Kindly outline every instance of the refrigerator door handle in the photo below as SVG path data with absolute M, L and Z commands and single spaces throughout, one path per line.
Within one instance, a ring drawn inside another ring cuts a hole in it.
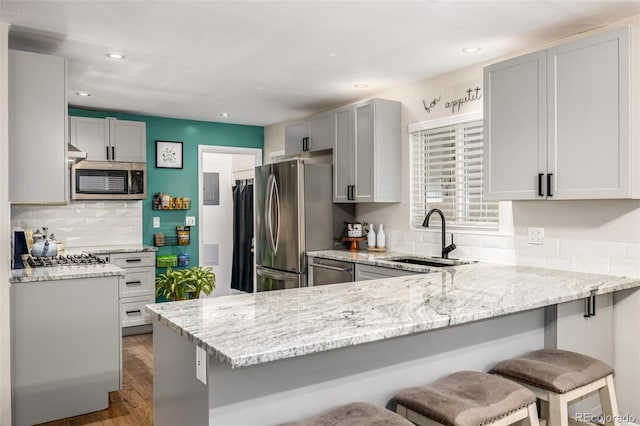
M 270 247 L 273 254 L 275 254 L 275 247 L 273 235 L 272 213 L 273 195 L 273 186 L 275 182 L 274 175 L 270 174 L 267 181 L 265 199 L 265 213 L 264 211 L 265 219 L 265 225 L 267 233 L 267 239 Z
M 273 199 L 275 202 L 275 233 L 273 245 L 274 249 L 274 253 L 276 253 L 278 248 L 279 243 L 280 231 L 280 198 L 278 185 L 276 180 L 274 177 L 273 184 L 274 191 L 273 195 Z

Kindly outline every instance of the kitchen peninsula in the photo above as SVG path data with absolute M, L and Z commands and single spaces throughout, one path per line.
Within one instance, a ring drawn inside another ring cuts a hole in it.
M 550 345 L 548 307 L 597 295 L 623 291 L 637 299 L 640 280 L 508 265 L 469 264 L 430 273 L 386 279 L 152 305 L 146 306 L 154 320 L 154 413 L 156 425 L 186 424 L 265 425 L 303 418 L 351 401 L 368 401 L 384 407 L 398 389 L 429 382 L 450 372 L 467 369 L 484 371 L 499 360 Z M 196 379 L 196 347 L 206 350 L 206 385 Z

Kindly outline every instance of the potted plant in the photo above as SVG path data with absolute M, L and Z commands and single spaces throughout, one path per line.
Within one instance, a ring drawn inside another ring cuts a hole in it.
M 161 274 L 156 277 L 156 295 L 165 297 L 170 301 L 193 299 L 199 298 L 201 291 L 208 295 L 212 292 L 215 286 L 216 278 L 210 267 L 203 268 L 199 266 L 195 266 L 187 269 L 174 270 L 169 267 L 165 273 Z

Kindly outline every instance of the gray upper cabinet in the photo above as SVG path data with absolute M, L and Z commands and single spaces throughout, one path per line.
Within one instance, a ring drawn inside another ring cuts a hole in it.
M 67 163 L 66 138 L 67 109 L 66 94 L 66 67 L 65 58 L 21 51 L 9 50 L 9 111 L 9 200 L 13 203 L 64 203 L 68 201 L 69 175 Z
M 381 99 L 374 99 L 335 109 L 332 113 L 334 122 L 334 146 L 333 155 L 334 177 L 334 202 L 341 203 L 374 202 L 399 202 L 401 195 L 401 106 L 399 102 Z
M 105 119 L 81 117 L 70 117 L 70 134 L 71 144 L 83 151 L 87 152 L 87 160 L 99 161 L 146 162 L 146 126 L 144 122 L 121 120 L 111 118 Z
M 293 155 L 305 152 L 311 152 L 329 149 L 333 148 L 332 131 L 332 116 L 331 111 L 316 114 L 307 118 L 287 123 L 285 127 L 285 155 Z
M 640 196 L 640 185 L 632 188 L 632 153 L 630 129 L 630 28 L 624 27 L 488 66 L 484 72 L 485 96 L 484 100 L 485 158 L 484 177 L 486 198 L 496 200 L 545 199 L 586 199 L 631 198 Z

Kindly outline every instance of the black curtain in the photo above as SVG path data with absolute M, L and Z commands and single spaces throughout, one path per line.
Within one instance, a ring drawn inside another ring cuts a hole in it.
M 252 241 L 254 232 L 253 227 L 253 180 L 237 181 L 233 189 L 233 256 L 232 269 L 231 288 L 247 292 L 253 292 L 253 270 L 254 266 Z

